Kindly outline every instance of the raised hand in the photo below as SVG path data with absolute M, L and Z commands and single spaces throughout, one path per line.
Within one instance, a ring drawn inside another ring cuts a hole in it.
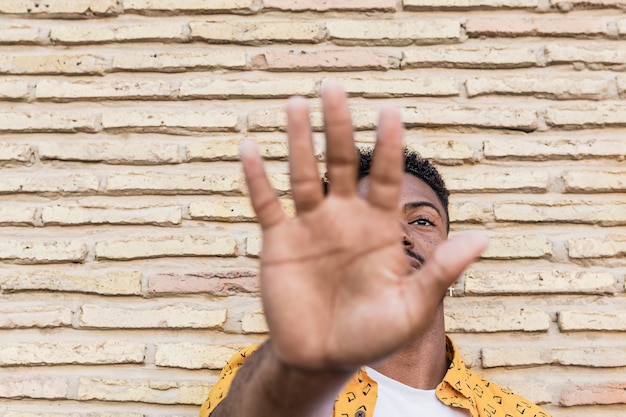
M 378 128 L 378 137 L 369 179 L 368 194 L 363 198 L 357 194 L 357 155 L 354 147 L 352 123 L 345 93 L 336 82 L 326 82 L 321 90 L 326 140 L 326 159 L 330 190 L 327 196 L 323 194 L 312 143 L 308 108 L 303 98 L 291 98 L 287 106 L 290 179 L 297 216 L 291 219 L 284 213 L 263 169 L 263 164 L 255 145 L 250 142 L 242 144 L 241 155 L 252 204 L 262 227 L 261 287 L 264 310 L 270 330 L 271 345 L 277 358 L 285 364 L 306 369 L 351 369 L 385 357 L 401 347 L 427 327 L 446 289 L 486 246 L 485 238 L 474 235 L 447 241 L 439 247 L 418 272 L 411 271 L 402 243 L 398 203 L 403 177 L 402 125 L 399 110 L 389 107 L 381 110 Z

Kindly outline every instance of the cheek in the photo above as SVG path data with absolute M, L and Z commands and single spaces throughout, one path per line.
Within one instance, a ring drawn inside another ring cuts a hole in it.
M 437 231 L 433 231 L 429 232 L 413 232 L 412 236 L 414 244 L 420 248 L 423 256 L 427 258 L 434 252 L 435 248 L 445 240 L 445 236 L 441 236 L 441 234 Z

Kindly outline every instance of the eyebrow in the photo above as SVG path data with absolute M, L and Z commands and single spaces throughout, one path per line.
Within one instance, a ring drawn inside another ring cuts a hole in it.
M 442 214 L 436 205 L 428 201 L 416 201 L 414 202 L 410 202 L 403 205 L 403 211 L 404 211 L 425 206 L 429 207 L 435 210 L 441 219 L 443 220 L 443 218 Z

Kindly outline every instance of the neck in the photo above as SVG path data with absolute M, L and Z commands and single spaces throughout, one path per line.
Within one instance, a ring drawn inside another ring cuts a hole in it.
M 371 366 L 375 370 L 386 376 L 411 387 L 424 390 L 435 389 L 444 377 L 449 365 L 447 359 L 443 307 L 441 305 L 430 327 L 427 331 L 411 341 L 403 348 L 391 356 Z

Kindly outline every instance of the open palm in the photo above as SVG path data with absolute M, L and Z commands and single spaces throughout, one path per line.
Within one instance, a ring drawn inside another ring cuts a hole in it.
M 322 99 L 326 139 L 326 159 L 330 188 L 328 196 L 324 196 L 313 150 L 308 109 L 303 98 L 292 98 L 287 107 L 290 177 L 297 216 L 289 219 L 283 211 L 265 174 L 262 162 L 254 145 L 248 142 L 242 146 L 242 160 L 251 200 L 263 231 L 263 249 L 261 257 L 261 289 L 264 308 L 271 334 L 272 346 L 278 358 L 287 364 L 310 369 L 335 368 L 351 368 L 383 358 L 399 348 L 427 327 L 446 289 L 486 246 L 484 238 L 472 235 L 448 241 L 439 247 L 418 273 L 411 270 L 400 239 L 401 229 L 398 219 L 398 203 L 403 176 L 402 127 L 399 112 L 392 108 L 382 109 L 380 116 L 377 142 L 369 178 L 368 196 L 361 198 L 357 193 L 357 156 L 354 146 L 352 124 L 345 94 L 337 83 L 329 82 L 323 86 Z

